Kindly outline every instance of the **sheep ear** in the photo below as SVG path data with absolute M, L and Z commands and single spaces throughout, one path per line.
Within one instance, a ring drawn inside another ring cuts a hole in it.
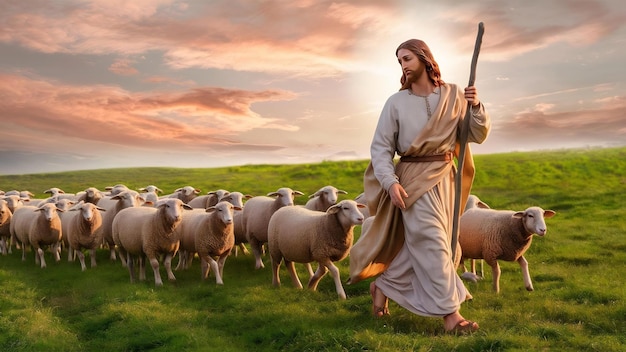
M 95 209 L 99 210 L 100 211 L 106 211 L 106 209 L 96 206 Z
M 163 190 L 159 189 L 161 188 L 156 188 L 156 192 L 159 193 L 163 193 Z
M 211 207 L 205 209 L 205 212 L 210 213 L 214 212 L 215 210 L 215 206 L 211 206 Z
M 239 210 L 239 211 L 244 209 L 242 207 L 234 206 L 233 207 L 234 210 Z
M 148 190 L 145 188 L 139 188 L 138 190 L 142 192 L 146 192 Z
M 309 195 L 309 197 L 307 198 L 311 199 L 319 195 L 318 194 L 317 192 L 314 194 Z
M 338 203 L 332 206 L 327 209 L 326 213 L 330 214 L 334 214 L 340 211 L 341 207 L 342 206 Z
M 514 218 L 523 218 L 525 213 L 524 211 L 520 211 L 515 213 L 511 216 Z
M 250 199 L 254 197 L 254 196 L 247 194 L 243 196 L 245 199 Z
M 490 209 L 490 207 L 488 205 L 481 201 L 480 200 L 477 204 L 478 209 L 479 208 L 486 209 Z
M 338 193 L 341 194 L 348 194 L 348 192 L 343 190 L 338 190 Z
M 278 196 L 279 194 L 276 192 L 270 192 L 272 193 L 268 193 L 267 196 L 270 197 Z
M 188 210 L 192 210 L 194 208 L 189 205 L 185 203 L 182 204 L 184 205 L 182 205 L 184 209 Z
M 293 191 L 294 196 L 295 195 L 299 195 L 300 196 L 305 194 L 301 192 L 296 190 L 297 191 Z
M 544 218 L 550 218 L 554 216 L 555 214 L 556 216 L 556 212 L 552 210 L 545 210 L 544 213 Z
M 366 205 L 359 203 L 357 203 L 357 208 L 366 208 Z

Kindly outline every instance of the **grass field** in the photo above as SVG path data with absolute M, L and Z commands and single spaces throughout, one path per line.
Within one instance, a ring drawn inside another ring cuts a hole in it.
M 285 269 L 281 270 L 282 288 L 272 288 L 268 257 L 264 258 L 266 269 L 254 270 L 254 257 L 242 255 L 226 260 L 223 286 L 217 286 L 213 275 L 201 282 L 199 261 L 195 259 L 191 270 L 176 272 L 177 280 L 156 289 L 150 269 L 147 281 L 130 285 L 128 271 L 118 262 L 109 262 L 107 250 L 98 251 L 98 266 L 81 272 L 79 262 L 54 262 L 47 252 L 48 268 L 42 269 L 35 265 L 33 252 L 22 263 L 20 251 L 0 258 L 0 351 L 626 351 L 626 268 L 626 148 L 613 148 L 482 155 L 475 156 L 477 171 L 473 192 L 494 208 L 520 210 L 533 205 L 557 211 L 555 218 L 547 219 L 548 233 L 544 238 L 535 238 L 527 254 L 535 292 L 526 292 L 518 263 L 502 262 L 501 293 L 491 292 L 491 271 L 486 267 L 486 280 L 467 285 L 475 299 L 463 305 L 461 314 L 480 323 L 480 331 L 470 336 L 452 336 L 444 333 L 441 319 L 418 317 L 390 302 L 390 317 L 378 320 L 371 317 L 368 281 L 344 286 L 349 299 L 338 301 L 330 275 L 322 279 L 317 292 L 293 289 Z M 43 190 L 55 186 L 72 193 L 93 186 L 101 189 L 121 182 L 133 188 L 155 184 L 167 192 L 189 184 L 205 191 L 224 189 L 260 196 L 285 186 L 310 194 L 329 183 L 350 193 L 342 198 L 352 198 L 361 192 L 366 160 L 299 165 L 257 165 L 208 169 L 144 168 L 83 171 L 47 174 L 0 176 L 0 190 L 27 189 L 43 198 Z M 349 258 L 337 264 L 345 282 Z M 298 204 L 304 204 L 307 196 L 297 198 Z M 303 280 L 303 266 L 297 266 Z

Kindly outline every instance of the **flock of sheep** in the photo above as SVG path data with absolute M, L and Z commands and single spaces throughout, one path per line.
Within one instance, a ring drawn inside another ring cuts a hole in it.
M 333 264 L 348 257 L 353 241 L 354 226 L 366 225 L 373 219 L 367 210 L 362 194 L 353 199 L 339 200 L 340 195 L 348 193 L 329 185 L 310 195 L 306 205 L 294 205 L 295 197 L 305 195 L 286 186 L 264 196 L 252 196 L 224 190 L 211 191 L 206 194 L 191 186 L 182 187 L 165 196 L 159 187 L 151 185 L 136 191 L 120 184 L 100 190 L 90 187 L 76 194 L 67 194 L 59 188 L 51 188 L 45 191 L 50 197 L 37 199 L 29 191 L 0 191 L 0 250 L 3 255 L 11 254 L 13 247 L 22 251 L 22 260 L 26 260 L 28 248 L 35 254 L 35 263 L 45 269 L 46 247 L 58 262 L 63 247 L 67 250 L 69 262 L 78 257 L 82 270 L 86 271 L 85 252 L 89 253 L 92 267 L 96 266 L 96 249 L 109 248 L 111 260 L 118 260 L 128 269 L 131 283 L 136 280 L 136 265 L 140 280 L 145 280 L 145 262 L 152 267 L 156 286 L 161 286 L 160 263 L 164 265 L 169 280 L 175 280 L 171 263 L 178 253 L 178 264 L 175 269 L 188 269 L 196 254 L 201 262 L 201 273 L 203 280 L 213 271 L 217 284 L 223 284 L 223 270 L 226 259 L 240 249 L 247 255 L 246 243 L 251 247 L 257 269 L 264 268 L 263 255 L 267 252 L 271 260 L 273 285 L 280 286 L 279 267 L 284 262 L 294 286 L 302 288 L 294 263 L 304 263 L 309 275 L 308 288 L 315 290 L 321 278 L 330 271 L 339 298 L 346 299 L 338 268 Z M 526 289 L 533 290 L 524 253 L 530 246 L 533 234 L 546 235 L 545 218 L 553 217 L 556 212 L 535 207 L 518 212 L 492 209 L 475 196 L 471 196 L 461 221 L 459 241 L 461 255 L 458 264 L 464 268 L 463 279 L 474 281 L 478 279 L 473 260 L 484 259 L 492 268 L 494 291 L 499 291 L 499 260 L 516 261 L 521 265 Z M 472 259 L 472 271 L 467 271 L 464 264 L 466 259 Z M 310 265 L 314 262 L 319 263 L 315 272 Z

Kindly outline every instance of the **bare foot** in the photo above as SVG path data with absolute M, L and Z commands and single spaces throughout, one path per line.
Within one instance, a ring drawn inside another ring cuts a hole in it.
M 372 314 L 378 318 L 386 315 L 390 315 L 388 307 L 388 300 L 386 296 L 382 292 L 375 284 L 375 280 L 370 283 L 370 294 L 372 298 Z

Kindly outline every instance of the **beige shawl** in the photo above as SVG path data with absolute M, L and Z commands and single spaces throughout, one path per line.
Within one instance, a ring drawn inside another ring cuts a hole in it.
M 350 276 L 347 282 L 351 284 L 380 274 L 387 268 L 404 243 L 404 229 L 401 210 L 393 205 L 387 191 L 383 189 L 374 174 L 371 161 L 364 174 L 364 188 L 369 210 L 375 218 L 367 232 L 363 232 L 350 251 Z M 425 127 L 413 142 L 404 155 L 417 156 L 424 156 L 443 153 L 454 148 L 457 159 L 460 147 L 457 140 L 457 130 L 465 116 L 466 101 L 454 84 L 447 84 L 441 87 L 440 103 Z M 396 165 L 395 172 L 408 195 L 405 201 L 407 208 L 445 177 L 454 177 L 456 166 L 451 162 L 438 161 L 436 162 L 400 162 Z M 461 209 L 464 209 L 474 177 L 474 165 L 469 145 L 464 158 L 463 177 L 463 188 L 461 198 Z

